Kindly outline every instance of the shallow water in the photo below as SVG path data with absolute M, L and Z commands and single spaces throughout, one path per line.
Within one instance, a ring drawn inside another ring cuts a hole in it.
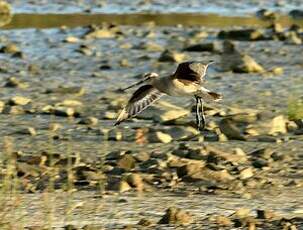
M 41 13 L 59 12 L 62 13 L 81 12 L 88 11 L 100 13 L 131 13 L 140 12 L 181 13 L 187 12 L 188 13 L 217 13 L 231 16 L 236 14 L 237 15 L 252 14 L 258 10 L 264 8 L 283 13 L 287 12 L 291 10 L 300 8 L 302 1 L 300 0 L 253 0 L 255 1 L 247 0 L 236 1 L 214 0 L 189 0 L 185 1 L 179 0 L 170 0 L 166 1 L 158 0 L 134 0 L 130 1 L 118 0 L 51 0 L 43 0 L 45 1 L 37 0 L 11 0 L 11 2 L 14 12 L 21 13 L 25 12 L 30 13 L 34 12 Z

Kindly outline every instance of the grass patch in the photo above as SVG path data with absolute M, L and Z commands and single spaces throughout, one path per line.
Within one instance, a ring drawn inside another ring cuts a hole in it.
M 303 99 L 290 99 L 288 103 L 288 116 L 290 120 L 296 120 L 303 119 Z

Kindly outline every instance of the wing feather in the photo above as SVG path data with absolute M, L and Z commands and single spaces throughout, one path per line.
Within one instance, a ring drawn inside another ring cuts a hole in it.
M 125 108 L 123 109 L 119 115 L 115 124 L 116 125 L 120 124 L 123 121 L 127 119 L 136 115 L 141 112 L 161 97 L 163 94 L 151 85 L 144 85 L 135 91 Z

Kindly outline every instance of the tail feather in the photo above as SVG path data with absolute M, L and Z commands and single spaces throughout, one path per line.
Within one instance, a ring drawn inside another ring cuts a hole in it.
M 209 92 L 208 94 L 212 97 L 214 101 L 219 101 L 223 99 L 223 96 L 222 95 L 215 92 Z
M 212 101 L 218 101 L 222 100 L 223 96 L 221 94 L 214 92 L 211 91 L 203 87 L 202 86 L 199 92 L 196 96 L 200 97 L 205 100 Z

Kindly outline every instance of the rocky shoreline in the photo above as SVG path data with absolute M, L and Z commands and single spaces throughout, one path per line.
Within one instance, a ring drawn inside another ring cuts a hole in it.
M 99 209 L 95 207 L 93 215 L 86 214 L 89 204 L 105 201 L 106 205 L 115 205 L 115 200 L 127 206 L 116 206 L 122 214 L 105 227 L 115 229 L 116 221 L 121 228 L 128 226 L 138 228 L 149 226 L 161 229 L 176 225 L 185 229 L 200 229 L 208 225 L 215 229 L 220 226 L 224 229 L 236 228 L 263 229 L 298 229 L 302 228 L 303 151 L 302 95 L 303 81 L 302 42 L 303 36 L 302 27 L 294 25 L 286 29 L 275 23 L 266 29 L 246 28 L 235 28 L 223 29 L 194 26 L 159 27 L 150 22 L 142 26 L 122 26 L 109 24 L 74 28 L 0 30 L 0 53 L 1 69 L 0 127 L 2 138 L 1 162 L 2 167 L 0 175 L 2 195 L 13 190 L 21 201 L 14 209 L 23 213 L 31 199 L 38 206 L 37 197 L 52 194 L 49 199 L 55 198 L 60 193 L 69 193 L 77 207 L 71 210 L 71 215 L 97 219 L 97 224 L 83 222 L 63 221 L 61 217 L 56 217 L 54 225 L 61 229 L 100 229 L 100 221 L 116 212 L 113 208 L 98 220 Z M 216 64 L 210 68 L 206 78 L 207 87 L 222 93 L 224 97 L 222 103 L 206 104 L 207 125 L 205 131 L 199 132 L 195 129 L 193 101 L 166 97 L 138 116 L 117 127 L 113 127 L 114 119 L 132 92 L 126 93 L 120 90 L 141 78 L 144 73 L 153 71 L 163 75 L 171 73 L 178 63 L 189 60 L 209 61 L 216 60 Z M 194 209 L 189 205 L 177 203 L 183 199 L 189 203 L 191 199 L 198 202 L 201 197 L 212 200 Z M 41 227 L 44 223 L 29 220 L 25 214 L 24 225 L 31 229 L 35 226 Z M 227 214 L 222 207 L 229 198 L 235 203 Z M 31 215 L 38 216 L 45 212 L 36 205 Z M 147 208 L 158 206 L 156 215 L 150 215 Z M 141 208 L 133 207 L 130 216 L 122 209 L 133 205 Z M 6 221 L 14 227 L 15 218 L 13 213 Z M 275 206 L 275 197 L 282 195 L 285 203 L 278 199 L 279 206 Z M 205 211 L 211 205 L 217 208 L 215 213 Z M 265 208 L 262 208 L 262 198 L 266 195 Z M 287 200 L 287 192 L 292 190 L 292 196 Z M 0 202 L 12 202 L 1 197 Z M 64 199 L 57 204 L 66 206 Z M 171 205 L 163 203 L 167 199 Z M 250 206 L 255 201 L 259 204 Z M 158 198 L 153 200 L 149 196 Z

